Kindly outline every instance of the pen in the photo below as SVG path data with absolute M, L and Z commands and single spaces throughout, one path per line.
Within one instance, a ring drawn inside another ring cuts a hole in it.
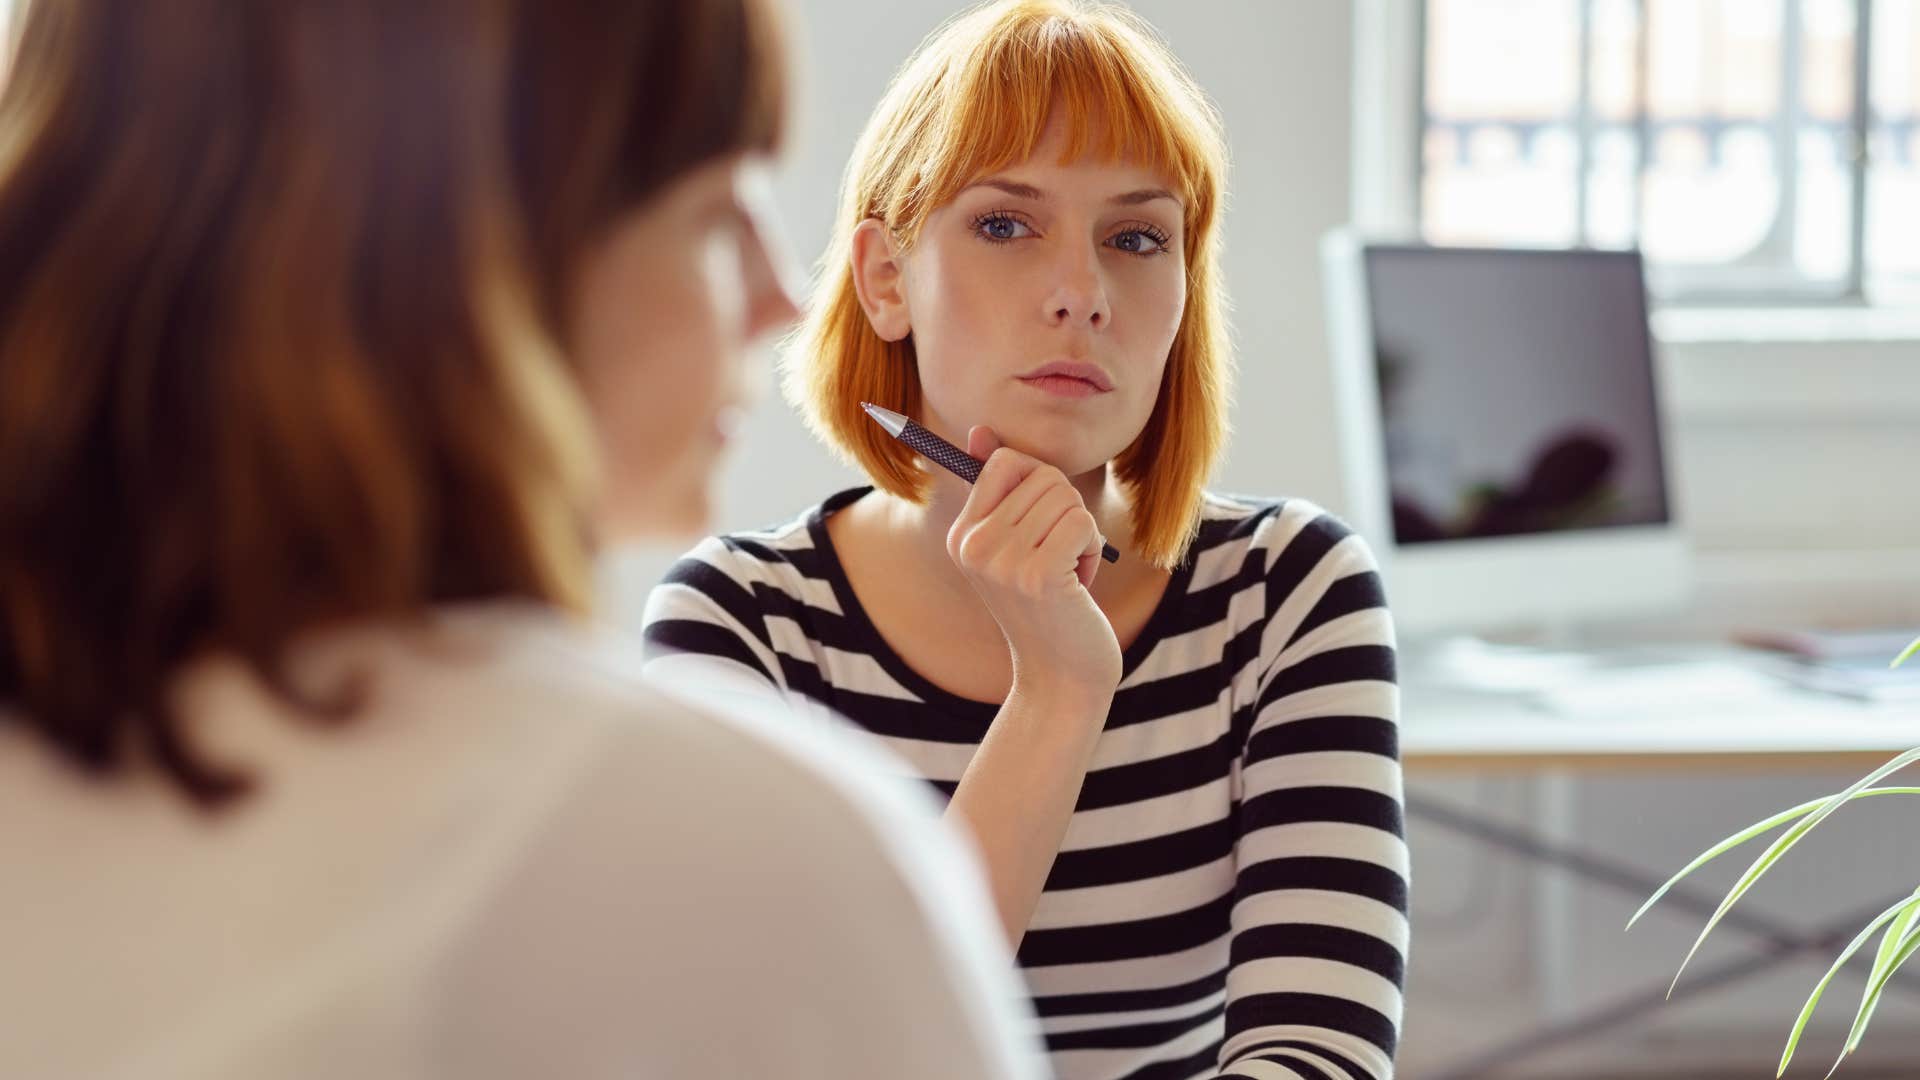
M 933 462 L 969 484 L 975 483 L 984 464 L 901 414 L 862 401 L 862 408 L 891 435 Z M 1102 540 L 1102 558 L 1109 563 L 1117 563 L 1119 551 Z

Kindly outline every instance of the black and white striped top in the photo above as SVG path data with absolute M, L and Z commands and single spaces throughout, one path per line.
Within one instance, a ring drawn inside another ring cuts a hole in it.
M 1018 955 L 1059 1078 L 1165 1080 L 1220 1076 L 1272 1080 L 1383 1080 L 1390 1076 L 1401 1015 L 1408 920 L 1392 630 L 1372 556 L 1358 536 L 1313 504 L 1208 496 L 1199 535 L 1138 639 L 1123 652 L 1124 672 L 1075 812 Z M 946 693 L 905 665 L 866 618 L 831 545 L 825 519 L 872 489 L 843 491 L 782 528 L 706 540 L 675 566 L 647 603 L 648 673 L 671 684 L 751 679 L 806 712 L 841 714 L 875 735 L 949 796 L 999 708 Z

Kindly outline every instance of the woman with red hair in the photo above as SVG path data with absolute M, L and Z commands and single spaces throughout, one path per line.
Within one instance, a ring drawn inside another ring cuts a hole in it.
M 942 793 L 982 850 L 1004 931 L 1015 945 L 1061 1077 L 1385 1078 L 1393 1069 L 1408 930 L 1392 629 L 1371 555 L 1358 537 L 1310 502 L 1219 496 L 1204 487 L 1225 443 L 1231 365 L 1218 253 L 1226 142 L 1212 107 L 1160 39 L 1122 8 L 1063 0 L 1003 0 L 960 15 L 921 46 L 878 106 L 854 154 L 820 292 L 788 356 L 788 391 L 820 436 L 873 479 L 772 530 L 710 539 L 678 565 L 649 601 L 650 671 L 677 682 L 776 695 L 800 708 L 840 715 L 884 741 Z M 974 487 L 924 463 L 865 414 L 863 402 L 908 416 L 986 463 Z

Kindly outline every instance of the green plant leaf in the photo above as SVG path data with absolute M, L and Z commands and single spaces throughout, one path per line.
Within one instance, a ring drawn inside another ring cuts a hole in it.
M 1858 1013 L 1841 1054 L 1827 1074 L 1830 1079 L 1845 1059 L 1857 1050 L 1872 1014 L 1888 982 L 1897 971 L 1920 950 L 1920 929 L 1910 928 L 1898 947 L 1888 968 L 1869 983 L 1866 1002 Z
M 1838 973 L 1876 931 L 1891 921 L 1897 926 L 1905 916 L 1920 910 L 1920 889 L 1915 894 L 1895 903 L 1869 922 L 1839 955 L 1826 973 L 1818 982 L 1797 1018 L 1786 1044 L 1776 1075 L 1783 1076 L 1792 1059 L 1798 1044 L 1824 993 Z
M 1892 661 L 1890 667 L 1897 668 L 1920 652 L 1920 638 L 1916 638 L 1899 656 Z
M 1920 922 L 1920 905 L 1916 905 L 1899 916 L 1888 926 L 1878 950 L 1875 961 L 1864 988 L 1857 1016 L 1863 1018 L 1862 1025 L 1870 1021 L 1879 999 L 1871 994 L 1871 987 L 1884 973 L 1895 969 L 1895 961 L 1901 944 Z M 1920 888 L 1916 888 L 1914 897 L 1920 900 Z
M 1699 935 L 1683 960 L 1669 989 L 1669 995 L 1687 966 L 1711 933 L 1734 905 L 1780 857 L 1817 825 L 1876 781 L 1920 759 L 1920 749 L 1914 749 L 1897 756 L 1792 825 L 1759 856 L 1728 893 Z
M 1883 994 L 1886 985 L 1899 970 L 1920 948 L 1920 928 L 1910 923 L 1891 951 L 1886 965 L 1872 974 L 1852 1031 L 1850 1033 L 1846 1049 L 1849 1054 L 1857 1049 L 1873 1011 Z
M 1830 795 L 1815 799 L 1773 816 L 1721 841 L 1696 858 L 1666 882 L 1635 912 L 1626 925 L 1628 930 L 1677 884 L 1702 866 L 1730 850 L 1785 823 L 1801 818 L 1825 805 L 1835 797 Z M 1860 790 L 1852 798 L 1859 798 L 1898 794 L 1911 795 L 1920 794 L 1920 787 L 1882 787 Z

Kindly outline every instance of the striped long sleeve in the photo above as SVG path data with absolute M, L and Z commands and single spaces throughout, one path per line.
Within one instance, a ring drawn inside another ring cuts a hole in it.
M 1372 557 L 1358 538 L 1323 516 L 1290 522 L 1292 534 L 1272 545 L 1264 577 L 1272 612 L 1262 627 L 1254 700 L 1243 750 L 1223 1075 L 1259 1080 L 1390 1077 L 1399 1026 L 1408 934 L 1407 887 L 1392 629 Z
M 1308 502 L 1208 497 L 1199 534 L 1139 637 L 1123 651 L 1123 675 L 1072 818 L 1018 956 L 1058 1076 L 1065 1080 L 1389 1080 L 1397 1040 L 1407 940 L 1407 858 L 1402 833 L 1392 629 L 1370 553 L 1341 523 Z M 650 598 L 646 615 L 649 675 L 687 693 L 777 694 L 806 717 L 858 725 L 942 794 L 951 795 L 1000 706 L 954 696 L 908 667 L 868 620 L 827 535 L 826 518 L 871 490 L 855 488 L 774 529 L 707 540 L 678 563 Z

